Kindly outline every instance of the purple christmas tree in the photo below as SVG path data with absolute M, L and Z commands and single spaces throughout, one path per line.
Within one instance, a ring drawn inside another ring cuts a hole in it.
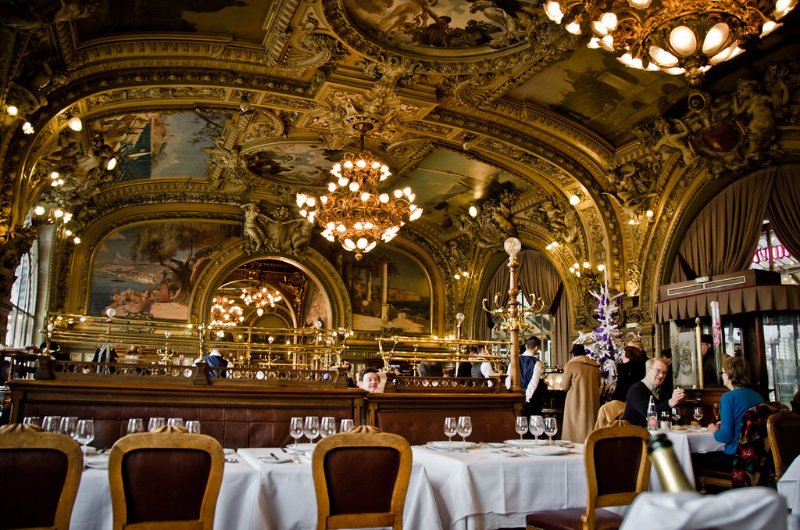
M 617 377 L 616 362 L 621 355 L 620 338 L 622 333 L 618 328 L 616 321 L 619 314 L 619 304 L 622 294 L 611 295 L 608 288 L 607 274 L 599 292 L 589 291 L 596 300 L 597 306 L 594 312 L 600 325 L 591 332 L 581 334 L 574 342 L 585 346 L 587 356 L 600 363 L 602 386 L 602 395 L 610 397 L 616 386 Z

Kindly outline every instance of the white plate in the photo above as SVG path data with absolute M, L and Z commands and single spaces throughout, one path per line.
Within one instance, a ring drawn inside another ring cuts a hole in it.
M 289 463 L 293 461 L 293 457 L 287 454 L 275 452 L 274 454 L 262 456 L 258 458 L 259 461 L 268 464 L 278 464 Z
M 478 447 L 477 443 L 467 441 L 466 443 L 459 441 L 433 441 L 426 443 L 426 446 L 436 449 L 449 450 L 460 450 L 465 448 L 470 449 Z
M 313 452 L 314 448 L 315 448 L 316 444 L 312 443 L 298 443 L 296 447 L 298 452 L 309 453 Z M 291 443 L 291 444 L 286 445 L 286 449 L 291 452 L 295 450 L 295 444 Z
M 555 445 L 553 446 L 542 446 L 533 448 L 528 448 L 523 450 L 523 454 L 530 456 L 552 456 L 568 454 L 571 451 L 568 448 Z
M 96 469 L 108 469 L 108 455 L 95 455 L 93 456 L 86 456 L 84 463 L 87 468 Z
M 508 440 L 504 440 L 504 444 L 508 446 L 522 448 L 530 448 L 540 446 L 547 442 L 542 440 L 524 439 L 512 439 Z

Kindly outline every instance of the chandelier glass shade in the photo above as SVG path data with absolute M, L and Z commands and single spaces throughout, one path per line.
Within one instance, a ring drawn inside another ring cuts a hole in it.
M 266 307 L 274 308 L 276 303 L 280 302 L 282 300 L 282 296 L 276 291 L 271 291 L 266 287 L 261 287 L 259 288 L 243 288 L 240 297 L 243 303 L 248 306 L 254 306 L 258 316 L 263 316 Z
M 224 296 L 217 296 L 212 299 L 212 305 L 210 311 L 211 320 L 209 324 L 213 327 L 231 327 L 241 324 L 244 320 L 243 309 L 235 304 L 233 299 L 230 299 Z
M 547 16 L 559 25 L 564 21 L 566 31 L 578 35 L 590 35 L 589 48 L 602 48 L 617 55 L 622 63 L 633 68 L 664 72 L 675 75 L 684 75 L 692 86 L 699 85 L 705 72 L 715 65 L 733 58 L 742 53 L 749 40 L 765 36 L 781 26 L 778 22 L 796 6 L 797 0 L 561 0 L 548 0 L 544 7 Z
M 328 184 L 328 193 L 319 197 L 299 192 L 295 198 L 301 214 L 311 223 L 318 223 L 323 229 L 322 236 L 331 241 L 338 241 L 345 250 L 354 252 L 357 260 L 370 251 L 381 241 L 388 242 L 392 240 L 407 221 L 414 221 L 421 216 L 423 210 L 414 204 L 415 195 L 409 186 L 389 193 L 380 191 L 378 184 L 391 176 L 389 168 L 363 150 L 356 155 L 348 152 L 340 163 L 336 163 L 330 171 L 333 178 Z

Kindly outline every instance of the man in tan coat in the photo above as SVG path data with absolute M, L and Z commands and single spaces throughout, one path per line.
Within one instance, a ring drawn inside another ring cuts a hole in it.
M 595 424 L 600 403 L 601 383 L 600 364 L 586 356 L 584 346 L 576 343 L 571 349 L 572 359 L 565 364 L 561 389 L 567 391 L 562 430 L 562 439 L 583 443 Z

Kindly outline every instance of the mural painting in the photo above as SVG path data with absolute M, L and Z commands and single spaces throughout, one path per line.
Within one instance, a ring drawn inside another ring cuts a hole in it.
M 430 279 L 421 264 L 409 256 L 385 246 L 380 246 L 371 252 L 364 255 L 360 261 L 356 261 L 352 254 L 331 245 L 319 250 L 337 267 L 349 294 L 353 316 L 352 325 L 353 329 L 371 331 L 385 329 L 392 329 L 401 334 L 431 334 L 431 286 Z M 388 285 L 384 307 L 383 297 L 384 285 Z
M 119 156 L 119 170 L 115 182 L 155 178 L 206 178 L 208 155 L 204 150 L 214 146 L 213 139 L 219 135 L 228 117 L 227 113 L 211 113 L 178 112 L 174 113 L 141 113 L 121 115 L 99 120 L 93 124 L 93 133 L 99 135 Z
M 342 151 L 336 150 L 328 150 L 317 144 L 301 144 L 284 144 L 270 145 L 265 149 L 253 154 L 248 154 L 245 158 L 248 169 L 263 179 L 286 185 L 303 185 L 323 187 L 331 180 L 330 170 L 333 165 L 341 160 L 343 155 Z
M 107 308 L 115 308 L 116 316 L 131 318 L 150 318 L 172 320 L 188 320 L 188 302 L 194 283 L 206 264 L 227 239 L 240 236 L 241 228 L 236 226 L 194 221 L 163 221 L 128 227 L 115 231 L 104 241 L 95 254 L 91 279 L 89 315 L 103 315 Z
M 464 48 L 486 46 L 493 48 L 504 48 L 521 42 L 526 36 L 525 28 L 542 13 L 537 1 L 515 0 L 400 0 L 345 0 L 345 7 L 361 30 L 372 37 L 403 49 L 424 48 Z

